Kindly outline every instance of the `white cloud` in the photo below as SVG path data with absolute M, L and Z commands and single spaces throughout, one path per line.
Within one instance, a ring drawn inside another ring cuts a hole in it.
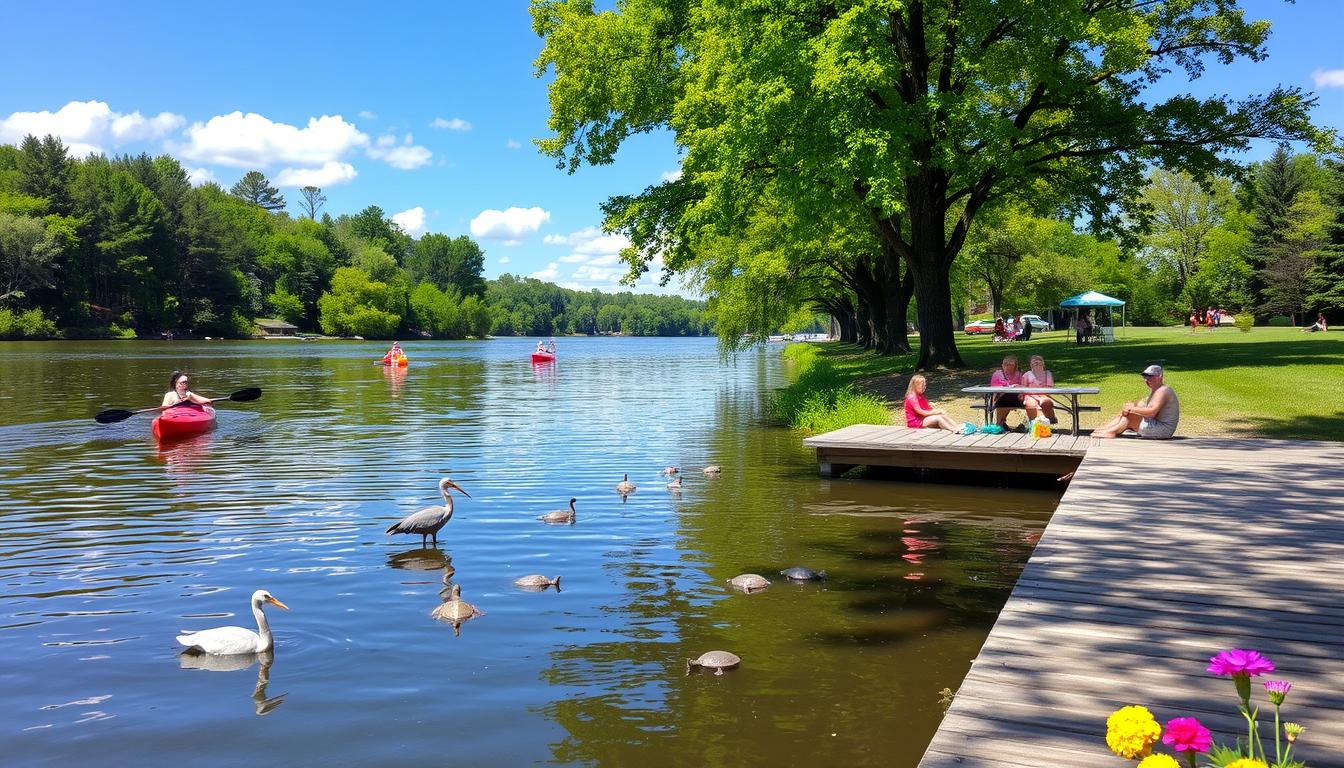
M 464 119 L 455 117 L 446 119 L 437 116 L 431 124 L 432 128 L 464 132 L 472 130 L 472 124 Z
M 376 113 L 366 110 L 362 110 L 358 112 L 358 116 L 364 119 L 371 120 L 377 120 L 378 117 Z
M 418 236 L 426 231 L 425 220 L 425 212 L 422 206 L 418 206 L 395 214 L 390 217 L 403 231 L 414 237 Z
M 510 256 L 504 255 L 498 259 L 497 263 L 503 265 L 509 264 L 511 261 Z
M 49 134 L 60 138 L 74 156 L 80 157 L 128 142 L 158 140 L 185 124 L 185 118 L 167 111 L 148 118 L 137 111 L 125 114 L 112 111 L 107 103 L 99 101 L 71 101 L 56 111 L 15 112 L 0 120 L 0 142 L 17 144 L 27 135 L 32 134 L 40 138 Z
M 212 170 L 203 167 L 199 168 L 193 168 L 187 169 L 187 174 L 189 182 L 194 186 L 200 186 L 207 183 L 212 182 L 218 183 L 218 179 Z
M 661 174 L 660 178 L 662 182 L 670 182 L 678 180 L 682 177 L 682 169 L 679 168 L 672 171 L 666 171 Z
M 532 273 L 529 277 L 548 282 L 553 282 L 559 275 L 558 265 L 554 262 L 550 262 L 545 269 Z
M 199 162 L 243 168 L 263 168 L 274 164 L 305 167 L 322 166 L 339 160 L 351 150 L 368 144 L 369 137 L 339 115 L 310 118 L 305 128 L 274 122 L 260 114 L 236 112 L 214 117 L 204 123 L 196 122 L 186 130 L 187 143 L 174 148 L 185 159 Z
M 366 154 L 372 158 L 382 160 L 392 167 L 402 170 L 413 170 L 430 164 L 432 160 L 432 152 L 423 146 L 413 145 L 413 134 L 407 133 L 402 140 L 402 144 L 398 146 L 396 136 L 389 134 L 379 136 L 372 147 L 366 149 Z
M 350 182 L 359 174 L 350 163 L 330 161 L 317 168 L 285 168 L 275 176 L 274 183 L 279 186 L 288 187 L 302 187 L 307 186 L 328 187 Z
M 506 148 L 512 150 L 516 150 L 521 148 L 523 144 L 511 138 L 506 141 Z
M 1312 76 L 1317 88 L 1332 87 L 1344 87 L 1344 69 L 1338 69 L 1328 70 L 1318 69 L 1313 72 Z
M 470 221 L 469 227 L 473 236 L 478 238 L 500 240 L 508 244 L 517 244 L 523 236 L 537 231 L 541 225 L 550 219 L 550 213 L 539 207 L 523 208 L 511 207 L 503 211 L 491 209 L 484 210 Z

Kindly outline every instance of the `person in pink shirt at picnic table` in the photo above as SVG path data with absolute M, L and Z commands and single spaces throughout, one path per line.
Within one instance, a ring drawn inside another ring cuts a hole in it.
M 910 379 L 904 404 L 907 426 L 914 429 L 925 428 L 936 428 L 954 432 L 962 432 L 964 428 L 949 418 L 944 410 L 932 408 L 925 394 L 927 384 L 925 375 L 916 374 Z
M 1053 375 L 1045 366 L 1042 356 L 1033 354 L 1030 358 L 1029 368 L 1022 376 L 1022 385 L 1028 387 L 1055 387 Z M 1049 394 L 1027 394 L 1022 397 L 1028 420 L 1034 420 L 1039 412 L 1053 424 L 1056 420 L 1054 409 L 1054 401 Z
M 1007 355 L 1002 360 L 1001 367 L 992 374 L 989 387 L 1018 387 L 1023 385 L 1023 376 L 1018 370 L 1018 361 L 1016 355 Z M 995 410 L 996 422 L 999 426 L 1006 428 L 1006 417 L 1013 409 L 1026 406 L 1019 392 L 995 396 L 993 401 Z

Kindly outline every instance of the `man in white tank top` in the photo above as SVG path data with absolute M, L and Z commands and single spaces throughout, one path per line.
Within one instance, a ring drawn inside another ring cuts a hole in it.
M 1160 365 L 1150 365 L 1141 372 L 1151 393 L 1143 404 L 1127 404 L 1121 409 L 1121 413 L 1106 424 L 1091 433 L 1094 438 L 1114 438 L 1128 430 L 1132 430 L 1144 439 L 1168 439 L 1173 436 L 1179 421 L 1179 401 L 1173 389 L 1164 383 L 1164 372 Z

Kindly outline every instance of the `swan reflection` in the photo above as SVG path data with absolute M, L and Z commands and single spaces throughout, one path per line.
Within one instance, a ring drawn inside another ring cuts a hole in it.
M 252 696 L 256 715 L 261 716 L 268 714 L 280 705 L 287 693 L 268 698 L 267 691 L 271 667 L 274 661 L 274 653 L 270 651 L 256 654 L 239 654 L 220 656 L 186 651 L 178 656 L 181 669 L 193 669 L 217 672 L 235 672 L 247 669 L 260 662 L 256 683 Z

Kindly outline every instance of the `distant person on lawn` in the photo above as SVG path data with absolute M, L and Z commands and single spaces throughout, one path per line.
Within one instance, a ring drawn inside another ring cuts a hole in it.
M 1318 332 L 1324 332 L 1328 330 L 1328 325 L 1323 313 L 1319 313 L 1316 322 L 1312 325 L 1301 329 L 1302 331 L 1311 333 Z
M 932 408 L 925 395 L 927 385 L 925 375 L 916 374 L 910 379 L 904 404 L 907 426 L 911 428 L 935 428 L 953 432 L 961 432 L 964 428 L 949 418 L 944 410 Z
M 1141 439 L 1167 439 L 1172 438 L 1179 422 L 1179 402 L 1173 389 L 1164 383 L 1162 366 L 1150 364 L 1141 374 L 1150 390 L 1150 394 L 1143 404 L 1128 403 L 1121 410 L 1120 414 L 1099 429 L 1093 431 L 1092 436 L 1098 438 L 1114 438 L 1128 430 L 1136 432 Z

